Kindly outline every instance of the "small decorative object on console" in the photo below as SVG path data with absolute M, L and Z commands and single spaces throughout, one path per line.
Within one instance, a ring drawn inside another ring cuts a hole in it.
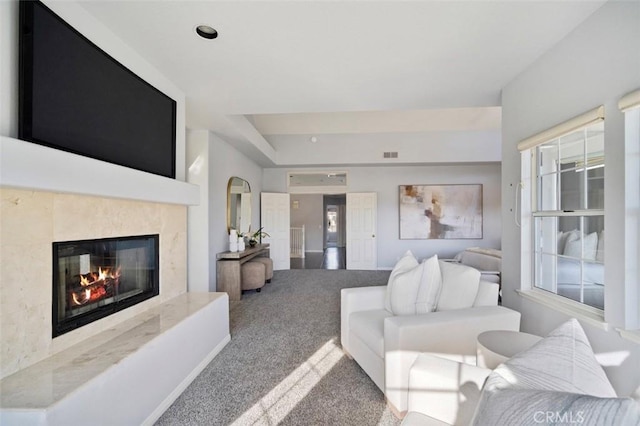
M 229 251 L 232 252 L 237 252 L 238 250 L 238 235 L 236 230 L 231 228 L 229 236 Z
M 253 233 L 249 235 L 249 243 L 250 247 L 255 247 L 262 238 L 266 237 L 270 237 L 270 236 L 267 232 L 263 231 L 263 226 Z

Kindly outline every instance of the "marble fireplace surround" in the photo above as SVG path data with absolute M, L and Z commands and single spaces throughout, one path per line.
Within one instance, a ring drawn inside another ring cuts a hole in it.
M 5 377 L 100 333 L 187 291 L 187 206 L 198 204 L 200 191 L 197 186 L 58 151 L 3 136 L 0 141 L 2 153 L 0 167 L 0 290 L 0 379 Z M 160 295 L 53 339 L 51 320 L 52 288 L 52 242 L 137 235 L 160 234 Z
M 3 377 L 17 371 L 105 330 L 118 323 L 186 291 L 186 207 L 45 192 L 1 188 L 1 248 L 2 268 L 0 272 L 0 357 Z M 53 339 L 51 319 L 52 296 L 52 242 L 149 234 L 160 233 L 160 295 L 141 303 Z

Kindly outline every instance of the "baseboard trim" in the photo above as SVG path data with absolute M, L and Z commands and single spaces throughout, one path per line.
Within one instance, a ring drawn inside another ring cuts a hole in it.
M 141 425 L 148 426 L 152 426 L 186 389 L 193 381 L 231 340 L 230 334 L 228 334 L 191 372 L 158 406 L 145 420 Z
M 401 420 L 406 416 L 407 412 L 407 410 L 403 411 L 399 411 L 394 405 L 393 403 L 392 403 L 385 397 L 386 404 L 389 409 L 393 415 L 397 418 Z

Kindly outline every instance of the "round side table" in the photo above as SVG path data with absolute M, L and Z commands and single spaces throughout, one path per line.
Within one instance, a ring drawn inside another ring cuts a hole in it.
M 522 332 L 503 330 L 485 331 L 477 336 L 477 365 L 485 368 L 494 369 L 499 365 L 516 354 L 529 348 L 542 339 L 542 337 Z

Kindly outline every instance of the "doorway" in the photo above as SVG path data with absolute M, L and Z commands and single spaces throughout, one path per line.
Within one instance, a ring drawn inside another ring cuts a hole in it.
M 346 269 L 346 194 L 336 194 L 334 195 L 324 195 L 323 199 L 324 217 L 324 228 L 323 232 L 324 238 L 324 261 L 325 269 Z
M 376 238 L 377 216 L 377 196 L 375 192 L 367 193 L 351 193 L 334 195 L 312 194 L 290 194 L 290 229 L 301 227 L 304 233 L 304 257 L 288 257 L 291 269 L 349 269 L 372 270 L 377 269 L 377 242 Z
M 304 234 L 304 254 L 300 256 L 291 256 L 290 263 L 291 269 L 346 269 L 346 236 L 346 218 L 345 214 L 346 198 L 345 194 L 335 195 L 327 195 L 321 194 L 290 194 L 291 199 L 290 222 L 293 236 L 293 230 L 301 230 Z

